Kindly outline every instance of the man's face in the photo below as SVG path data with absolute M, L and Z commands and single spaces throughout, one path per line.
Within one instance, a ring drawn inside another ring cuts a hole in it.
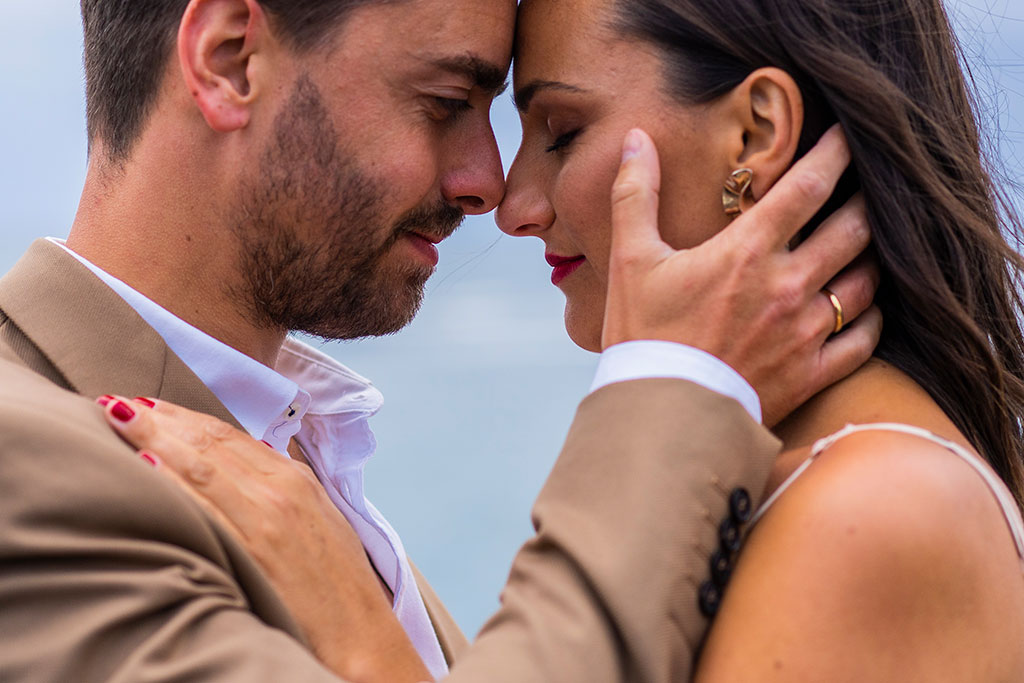
M 357 9 L 348 16 L 331 46 L 295 58 L 293 81 L 283 90 L 274 120 L 251 170 L 243 172 L 238 201 L 230 210 L 238 238 L 242 286 L 233 291 L 260 325 L 302 331 L 328 338 L 352 338 L 393 333 L 412 320 L 437 261 L 436 243 L 453 233 L 465 214 L 487 213 L 502 199 L 504 188 L 500 160 L 489 119 L 490 102 L 503 82 L 510 57 L 515 11 L 514 0 L 412 0 Z

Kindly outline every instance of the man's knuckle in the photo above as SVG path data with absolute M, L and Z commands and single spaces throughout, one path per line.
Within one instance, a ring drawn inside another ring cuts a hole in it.
M 804 294 L 806 290 L 806 284 L 802 276 L 791 274 L 786 277 L 780 279 L 776 286 L 774 294 L 774 299 L 777 305 L 777 312 L 787 315 L 801 308 L 804 302 Z
M 639 179 L 631 176 L 623 178 L 618 178 L 611 187 L 611 204 L 628 204 L 643 199 L 649 198 L 654 199 L 657 194 L 653 187 Z
M 858 281 L 855 295 L 856 299 L 853 303 L 860 309 L 867 309 L 870 305 L 874 297 L 877 287 L 876 281 L 871 276 L 865 276 Z
M 831 192 L 831 186 L 827 179 L 819 172 L 812 170 L 806 170 L 795 177 L 795 182 L 796 188 L 800 195 L 809 202 L 816 203 L 822 203 L 827 199 Z
M 856 210 L 849 219 L 851 233 L 853 238 L 858 242 L 866 246 L 870 243 L 872 234 L 870 224 L 866 215 Z
M 870 243 L 871 237 L 871 232 L 869 223 L 863 213 L 852 209 L 845 209 L 835 215 L 838 222 L 841 236 L 850 243 L 861 248 L 865 247 Z
M 736 249 L 736 257 L 734 262 L 738 268 L 748 272 L 757 270 L 764 259 L 763 246 L 760 241 L 749 240 L 739 244 Z
M 645 191 L 645 187 L 636 178 L 627 177 L 616 181 L 613 186 L 612 191 L 612 204 L 628 203 L 637 198 L 642 197 Z

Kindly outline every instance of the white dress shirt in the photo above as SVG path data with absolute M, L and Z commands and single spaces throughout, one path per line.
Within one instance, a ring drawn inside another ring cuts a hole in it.
M 668 378 L 688 380 L 736 400 L 742 405 L 756 422 L 762 422 L 762 410 L 758 395 L 749 383 L 734 369 L 714 356 L 696 348 L 668 342 L 649 340 L 622 343 L 608 348 L 601 354 L 591 392 L 616 382 L 650 378 Z
M 331 499 L 356 531 L 375 567 L 394 595 L 393 609 L 433 677 L 442 678 L 448 671 L 440 645 L 427 613 L 400 538 L 383 516 L 364 496 L 363 468 L 377 447 L 368 419 L 382 407 L 383 397 L 369 381 L 324 354 L 296 340 L 287 338 L 280 352 L 276 369 L 271 369 L 192 326 L 64 246 L 59 240 L 51 240 L 63 247 L 117 293 L 164 339 L 170 349 L 195 373 L 253 438 L 266 441 L 284 455 L 291 437 L 296 439 Z
M 356 531 L 380 575 L 394 594 L 394 611 L 432 675 L 438 679 L 447 674 L 447 666 L 418 589 L 406 554 L 397 533 L 364 495 L 363 474 L 365 463 L 373 454 L 377 443 L 367 420 L 381 408 L 384 398 L 371 382 L 322 353 L 294 339 L 286 339 L 273 370 L 195 328 L 66 247 L 61 240 L 49 238 L 81 262 L 125 300 L 165 341 L 170 349 L 192 370 L 250 435 L 286 455 L 289 441 L 295 437 L 329 496 Z M 762 413 L 757 395 L 743 377 L 719 359 L 697 349 L 668 342 L 640 341 L 616 345 L 602 353 L 591 392 L 616 382 L 647 378 L 677 378 L 692 381 L 739 401 L 758 423 Z

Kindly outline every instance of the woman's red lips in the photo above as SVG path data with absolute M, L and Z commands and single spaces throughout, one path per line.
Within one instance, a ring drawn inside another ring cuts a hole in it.
M 561 256 L 554 254 L 546 254 L 545 258 L 548 264 L 552 266 L 553 270 L 551 278 L 552 283 L 557 286 L 563 280 L 571 274 L 580 266 L 585 262 L 586 258 L 581 255 L 570 257 Z

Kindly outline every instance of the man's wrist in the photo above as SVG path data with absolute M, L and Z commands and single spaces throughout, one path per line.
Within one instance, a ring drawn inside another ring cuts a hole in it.
M 727 364 L 714 356 L 696 348 L 666 341 L 646 340 L 626 342 L 609 347 L 602 353 L 591 389 L 591 393 L 609 384 L 640 379 L 667 378 L 687 380 L 738 401 L 757 423 L 763 421 L 759 397 L 750 384 L 737 372 Z

